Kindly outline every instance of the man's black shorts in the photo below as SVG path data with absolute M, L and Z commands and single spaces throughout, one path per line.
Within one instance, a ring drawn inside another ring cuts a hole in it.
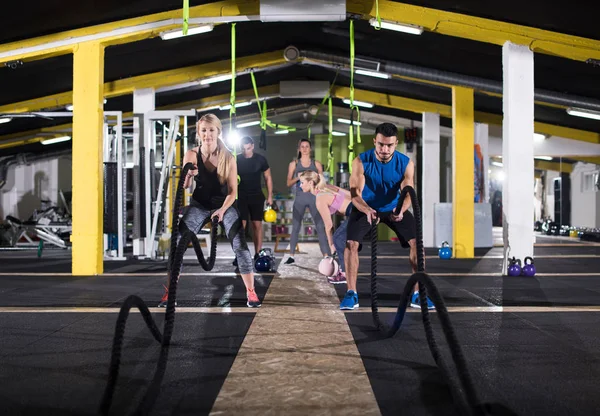
M 264 205 L 265 198 L 263 194 L 259 194 L 257 195 L 252 195 L 248 196 L 238 195 L 238 209 L 240 214 L 240 218 L 245 221 L 248 221 L 248 217 L 250 217 L 250 221 L 263 221 Z
M 386 225 L 395 232 L 403 248 L 409 248 L 408 241 L 416 237 L 416 223 L 413 214 L 409 211 L 405 211 L 402 220 L 398 222 L 394 222 L 390 220 L 391 212 L 383 213 L 379 213 L 380 221 Z M 371 226 L 368 222 L 365 214 L 354 208 L 350 214 L 347 227 L 347 240 L 362 242 L 364 237 L 370 232 Z

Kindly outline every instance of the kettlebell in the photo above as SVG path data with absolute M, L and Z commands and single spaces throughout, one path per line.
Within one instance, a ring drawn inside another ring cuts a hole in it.
M 269 204 L 263 213 L 263 217 L 264 221 L 271 223 L 275 222 L 277 218 L 277 214 L 275 210 L 273 210 L 271 206 Z
M 258 253 L 259 257 L 255 260 L 254 264 L 256 272 L 270 272 L 274 271 L 275 260 L 273 256 L 272 252 L 270 248 L 264 248 Z
M 508 268 L 508 275 L 511 276 L 520 276 L 522 270 L 521 267 L 521 260 L 514 257 L 513 257 L 510 261 Z
M 452 250 L 449 246 L 448 242 L 444 241 L 443 243 L 442 241 L 442 246 L 439 250 L 439 258 L 444 259 L 451 259 L 452 257 Z
M 524 276 L 531 277 L 535 276 L 536 270 L 532 257 L 527 256 L 529 257 L 525 257 L 524 261 L 524 265 L 522 269 L 522 272 Z

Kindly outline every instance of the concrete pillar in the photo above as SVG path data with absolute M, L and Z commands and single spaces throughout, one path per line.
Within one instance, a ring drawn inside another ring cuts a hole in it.
M 152 88 L 146 88 L 144 89 L 138 89 L 134 90 L 133 95 L 133 110 L 134 114 L 143 114 L 149 111 L 155 110 L 155 90 Z
M 139 143 L 134 140 L 133 147 L 133 162 L 135 166 L 139 166 L 140 162 L 140 146 L 144 146 L 146 150 L 146 160 L 149 160 L 149 141 L 152 136 L 151 131 L 151 126 L 144 125 L 144 114 L 155 109 L 155 90 L 152 88 L 147 88 L 143 89 L 138 89 L 134 90 L 133 95 L 134 131 L 134 137 L 139 137 Z M 133 238 L 133 256 L 143 256 L 149 253 L 145 253 L 145 238 Z M 140 201 L 144 206 L 146 218 L 146 235 L 148 235 L 148 229 L 151 222 L 151 206 L 144 201 Z M 146 164 L 146 178 L 149 178 L 149 168 Z M 146 195 L 148 195 L 150 185 L 146 182 Z
M 505 177 L 503 188 L 503 207 L 504 251 L 510 250 L 509 256 L 523 259 L 527 256 L 533 256 L 534 233 L 533 229 L 534 157 L 533 147 L 534 123 L 534 68 L 533 53 L 528 47 L 506 42 L 503 46 L 503 165 Z M 506 265 L 502 273 L 506 273 Z
M 474 140 L 474 93 L 473 89 L 461 87 L 452 87 L 452 94 L 453 134 L 452 143 L 453 196 L 452 200 L 453 216 L 453 238 L 452 242 L 454 258 L 474 258 Z
M 479 144 L 480 146 L 483 158 L 483 171 L 484 177 L 483 198 L 482 202 L 488 203 L 490 199 L 489 190 L 489 172 L 488 174 L 489 166 L 489 127 L 487 124 L 475 123 L 475 144 Z
M 103 274 L 103 154 L 102 150 L 103 136 L 104 53 L 104 46 L 96 42 L 80 43 L 74 50 L 73 101 L 73 120 L 72 169 L 73 173 L 72 204 L 72 274 L 77 275 Z
M 441 202 L 440 201 L 440 115 L 435 113 L 423 113 L 422 155 L 423 173 L 423 183 L 421 184 L 423 205 L 422 210 L 423 238 L 424 247 L 434 247 L 434 204 Z

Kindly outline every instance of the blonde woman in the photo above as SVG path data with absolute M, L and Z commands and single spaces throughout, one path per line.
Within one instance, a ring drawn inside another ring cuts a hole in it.
M 190 204 L 183 215 L 182 221 L 192 232 L 197 233 L 207 218 L 218 218 L 231 242 L 233 250 L 238 260 L 238 267 L 247 291 L 247 307 L 259 307 L 261 303 L 255 292 L 252 258 L 244 237 L 239 214 L 235 205 L 237 190 L 237 167 L 233 156 L 222 141 L 222 123 L 214 114 L 206 114 L 200 118 L 196 125 L 198 146 L 187 151 L 183 160 L 183 166 L 191 162 L 196 168 L 188 171 L 184 184 L 184 188 L 190 188 L 195 181 L 196 185 Z M 160 303 L 158 307 L 166 307 L 168 292 L 168 288 Z
M 327 184 L 322 174 L 309 170 L 302 172 L 299 176 L 301 189 L 306 193 L 310 193 L 316 197 L 316 207 L 323 221 L 327 238 L 331 253 L 337 252 L 339 258 L 340 270 L 337 275 L 328 277 L 329 282 L 335 284 L 346 283 L 344 259 L 344 252 L 346 244 L 347 219 L 346 218 L 332 235 L 333 224 L 330 216 L 336 214 L 348 216 L 352 208 L 351 199 L 351 195 L 349 191 L 336 186 Z

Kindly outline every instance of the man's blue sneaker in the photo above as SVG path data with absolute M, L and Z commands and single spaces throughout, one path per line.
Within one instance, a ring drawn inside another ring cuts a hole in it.
M 419 291 L 415 291 L 412 296 L 410 306 L 414 308 L 421 308 L 420 303 Z M 427 301 L 427 306 L 428 310 L 434 310 L 435 306 L 428 296 L 426 299 Z
M 345 296 L 340 305 L 340 309 L 343 310 L 351 310 L 355 309 L 359 307 L 358 297 L 357 293 L 352 290 L 348 290 Z

